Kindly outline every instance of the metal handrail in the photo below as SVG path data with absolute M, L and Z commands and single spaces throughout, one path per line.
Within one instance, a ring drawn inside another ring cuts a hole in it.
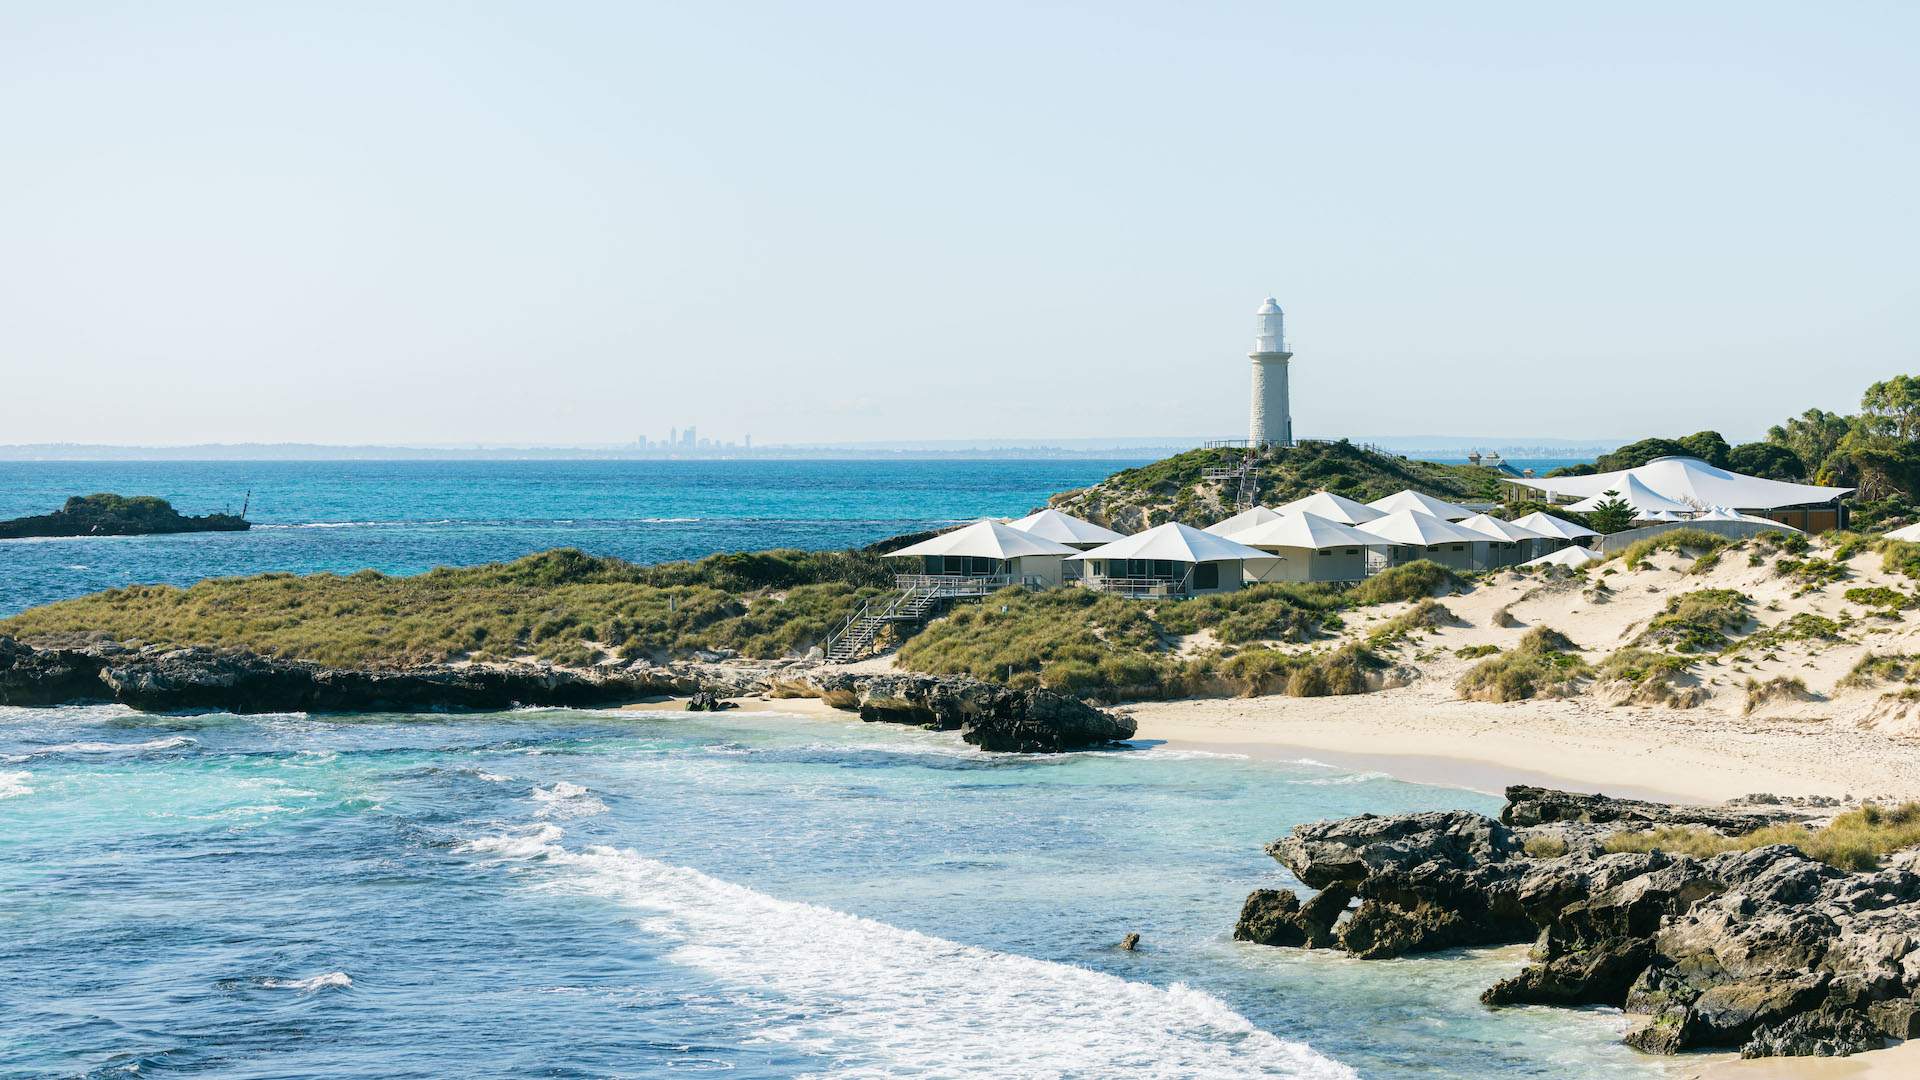
M 937 596 L 982 595 L 1015 584 L 1011 574 L 982 575 L 896 575 L 896 585 L 903 590 L 926 590 Z

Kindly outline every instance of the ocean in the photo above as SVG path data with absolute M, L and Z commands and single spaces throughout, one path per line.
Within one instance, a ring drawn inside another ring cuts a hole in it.
M 1617 1010 L 1483 1009 L 1477 993 L 1524 962 L 1520 947 L 1375 962 L 1231 942 L 1239 904 L 1254 887 L 1300 887 L 1261 849 L 1295 823 L 1337 815 L 1453 807 L 1495 811 L 1497 797 L 1298 760 L 1190 752 L 1142 741 L 1124 749 L 1035 757 L 984 754 L 954 736 L 834 717 L 535 709 L 480 715 L 157 716 L 95 706 L 0 713 L 0 1076 L 658 1076 L 715 1072 L 737 1077 L 1620 1077 L 1672 1075 L 1620 1045 Z M 270 570 L 408 572 L 568 545 L 643 560 L 782 545 L 837 547 L 979 515 L 1020 513 L 1125 462 L 867 462 L 86 463 L 0 465 L 0 516 L 40 511 L 87 490 L 164 494 L 190 513 L 219 509 L 253 490 L 252 534 L 0 543 L 0 611 L 118 584 Z
M 163 496 L 188 515 L 239 509 L 251 491 L 247 533 L 0 541 L 0 617 L 40 603 L 133 583 L 189 584 L 206 577 L 278 571 L 347 573 L 366 568 L 399 574 L 506 559 L 565 545 L 642 562 L 695 558 L 715 552 L 787 547 L 835 549 L 987 515 L 1025 515 L 1057 492 L 1093 483 L 1137 460 L 856 461 L 664 461 L 112 462 L 0 462 L 0 519 L 49 512 L 71 495 L 98 492 Z
M 142 716 L 114 706 L 0 711 L 0 1076 L 371 1076 L 1096 1077 L 1624 1077 L 1666 1074 L 1617 1042 L 1623 1021 L 1615 1010 L 1482 1009 L 1476 993 L 1523 962 L 1519 947 L 1371 962 L 1232 942 L 1240 901 L 1255 887 L 1299 887 L 1261 848 L 1296 822 L 1337 815 L 1448 807 L 1494 811 L 1496 798 L 1299 761 L 1265 761 L 1152 747 L 1038 757 L 986 755 L 945 734 L 842 719 L 549 709 L 469 716 Z M 1128 931 L 1143 936 L 1137 953 L 1116 948 Z

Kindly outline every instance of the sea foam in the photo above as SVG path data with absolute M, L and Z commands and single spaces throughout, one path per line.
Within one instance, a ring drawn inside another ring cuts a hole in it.
M 0 771 L 0 799 L 10 798 L 32 794 L 34 789 L 27 784 L 33 774 L 23 771 Z
M 832 1058 L 834 1076 L 961 1075 L 991 1077 L 1102 1076 L 1352 1078 L 1355 1072 L 1300 1042 L 1284 1040 L 1260 1029 L 1217 997 L 1181 983 L 1162 988 L 1079 967 L 969 946 L 820 906 L 777 898 L 686 868 L 607 846 L 572 852 L 560 847 L 561 829 L 545 824 L 526 834 L 474 841 L 468 849 L 508 857 L 537 858 L 571 873 L 560 884 L 654 913 L 646 928 L 676 942 L 668 957 L 741 990 L 740 1007 L 764 1012 L 762 1037 Z
M 278 989 L 287 989 L 310 993 L 324 989 L 343 989 L 352 987 L 352 981 L 349 975 L 342 971 L 335 971 L 303 979 L 296 980 L 272 978 L 260 979 L 260 985 L 265 988 Z

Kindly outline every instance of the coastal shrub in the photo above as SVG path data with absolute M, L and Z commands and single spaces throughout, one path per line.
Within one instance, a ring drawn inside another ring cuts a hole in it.
M 1801 824 L 1770 825 L 1740 836 L 1729 836 L 1697 826 L 1666 826 L 1651 830 L 1617 832 L 1605 838 L 1601 844 L 1607 852 L 1645 852 L 1657 850 L 1671 854 L 1683 854 L 1702 859 L 1730 851 L 1742 851 L 1775 844 L 1790 845 L 1809 857 L 1844 870 L 1863 871 L 1875 869 L 1884 855 L 1920 844 L 1920 803 L 1908 802 L 1888 809 L 1871 804 L 1835 817 L 1830 823 L 1815 830 Z
M 1491 644 L 1481 644 L 1477 645 L 1466 646 L 1456 649 L 1454 655 L 1461 659 L 1475 659 L 1496 654 L 1501 651 L 1499 647 Z
M 1913 683 L 1920 682 L 1920 656 L 1908 654 L 1878 654 L 1869 652 L 1860 658 L 1846 676 L 1841 679 L 1838 685 L 1843 688 L 1862 688 L 1885 682 Z
M 1811 612 L 1798 612 L 1772 626 L 1757 631 L 1739 645 L 1738 651 L 1742 653 L 1764 652 L 1791 641 L 1836 641 L 1841 639 L 1842 625 L 1830 618 Z
M 1887 572 L 1900 574 L 1912 579 L 1920 579 L 1920 545 L 1912 542 L 1889 539 L 1882 539 L 1876 546 L 1882 557 L 1882 568 Z
M 1829 557 L 1836 562 L 1846 562 L 1856 555 L 1871 548 L 1874 542 L 1873 538 L 1863 533 L 1851 530 L 1837 530 L 1826 534 L 1822 538 L 1823 543 L 1829 548 Z
M 415 576 L 270 574 L 205 580 L 185 589 L 163 586 L 130 586 L 31 609 L 0 623 L 0 632 L 49 644 L 105 638 L 127 644 L 230 648 L 346 666 L 388 666 L 463 659 L 494 660 L 525 656 L 565 663 L 591 663 L 608 656 L 666 658 L 715 649 L 773 658 L 805 651 L 878 590 L 832 580 L 785 589 L 731 592 L 707 583 L 719 579 L 709 560 L 651 568 L 562 548 L 506 563 L 437 569 Z M 845 568 L 803 557 L 813 576 L 829 577 Z
M 1690 708 L 1704 702 L 1708 694 L 1704 687 L 1688 682 L 1693 662 L 1690 658 L 1634 647 L 1618 649 L 1602 661 L 1595 672 L 1597 682 L 1613 691 L 1611 699 L 1615 705 L 1641 705 Z
M 1816 696 L 1800 677 L 1780 675 L 1763 682 L 1749 677 L 1745 684 L 1747 697 L 1742 714 L 1748 714 L 1763 706 L 1778 701 L 1807 701 L 1816 700 Z
M 1457 591 L 1465 580 L 1453 570 L 1430 560 L 1417 560 L 1386 569 L 1354 585 L 1347 595 L 1352 604 L 1364 606 L 1388 603 L 1413 601 Z
M 1334 650 L 1310 656 L 1289 674 L 1286 693 L 1291 696 L 1302 697 L 1341 696 L 1365 693 L 1373 688 L 1373 675 L 1387 667 L 1387 663 L 1363 644 L 1353 643 Z
M 1729 541 L 1719 535 L 1695 528 L 1681 528 L 1646 537 L 1628 546 L 1620 555 L 1624 563 L 1629 569 L 1639 570 L 1647 557 L 1659 551 L 1667 551 L 1695 557 L 1717 552 L 1728 545 Z
M 1847 567 L 1839 561 L 1817 557 L 1802 558 L 1786 555 L 1775 562 L 1776 573 L 1791 579 L 1806 589 L 1811 589 L 1842 580 L 1848 576 Z
M 1745 627 L 1750 618 L 1747 608 L 1752 600 L 1737 590 L 1720 588 L 1691 591 L 1671 598 L 1662 613 L 1654 617 L 1634 643 L 1643 646 L 1662 646 L 1682 652 L 1713 652 L 1725 647 L 1730 640 L 1728 635 Z
M 1523 850 L 1530 857 L 1538 859 L 1552 859 L 1564 856 L 1569 850 L 1566 840 L 1562 837 L 1550 834 L 1541 833 L 1528 836 L 1523 842 Z
M 1872 609 L 1877 613 L 1889 617 L 1897 617 L 1901 610 L 1914 606 L 1914 595 L 1887 586 L 1851 587 L 1845 591 L 1844 596 L 1847 601 Z
M 1103 689 L 1102 696 L 1154 696 L 1165 691 L 1174 665 L 1148 605 L 1087 589 L 1026 590 L 1010 587 L 976 604 L 957 605 L 946 617 L 937 619 L 903 645 L 896 658 L 901 668 L 935 674 L 962 674 L 1023 687 L 1045 685 L 1082 692 Z
M 1284 692 L 1293 672 L 1308 662 L 1305 658 L 1266 647 L 1256 647 L 1239 651 L 1218 665 L 1218 675 L 1241 696 L 1260 696 Z
M 1367 637 L 1368 644 L 1376 649 L 1401 641 L 1418 632 L 1436 629 L 1457 621 L 1450 610 L 1432 598 L 1423 598 L 1413 607 L 1376 627 Z
M 1542 625 L 1529 631 L 1512 651 L 1483 661 L 1466 672 L 1456 683 L 1456 691 L 1462 699 L 1496 702 L 1510 702 L 1542 697 L 1565 697 L 1576 693 L 1580 681 L 1589 674 L 1588 665 L 1576 655 L 1578 647 L 1562 633 Z
M 1330 614 L 1343 605 L 1341 591 L 1328 585 L 1300 583 L 1264 583 L 1228 593 L 1209 595 L 1155 606 L 1154 616 L 1169 633 L 1185 635 L 1209 629 L 1223 643 L 1236 644 L 1267 640 L 1305 642 L 1322 636 L 1338 623 Z

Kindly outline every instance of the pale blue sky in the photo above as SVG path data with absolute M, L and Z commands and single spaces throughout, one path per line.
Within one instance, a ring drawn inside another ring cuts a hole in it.
M 529 3 L 87 4 L 0 3 L 0 441 L 608 442 L 695 422 L 706 435 L 785 441 L 1244 433 L 1252 312 L 1267 291 L 1282 298 L 1295 344 L 1295 427 L 1304 433 L 1633 436 L 1714 426 L 1739 439 L 1806 405 L 1850 409 L 1867 381 L 1918 369 L 1920 8 L 1908 3 L 1031 5 Z

